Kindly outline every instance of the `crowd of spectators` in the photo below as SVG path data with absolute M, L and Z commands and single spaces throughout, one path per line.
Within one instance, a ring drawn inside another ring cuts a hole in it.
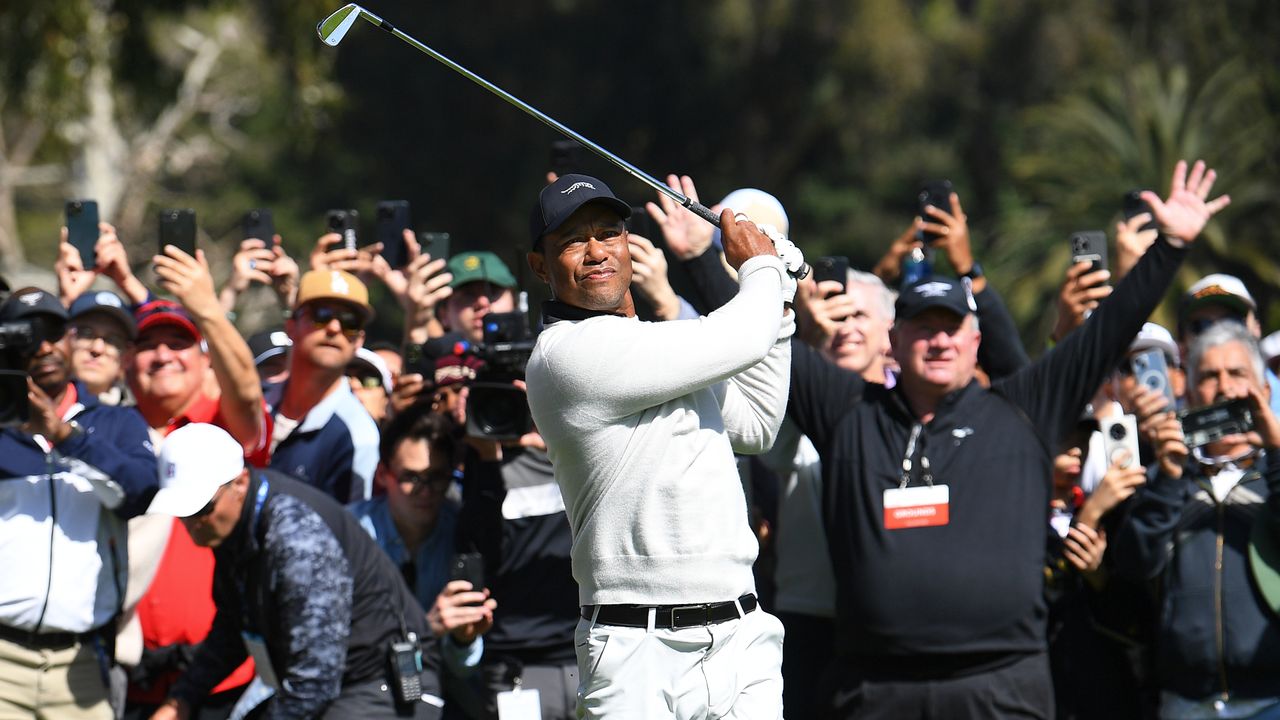
M 403 265 L 392 266 L 379 243 L 349 247 L 340 233 L 323 234 L 300 265 L 275 238 L 245 238 L 226 272 L 173 245 L 149 259 L 129 258 L 114 228 L 103 222 L 90 267 L 63 233 L 55 287 L 3 289 L 0 456 L 0 718 L 578 717 L 580 584 L 606 583 L 575 554 L 574 507 L 525 404 L 523 370 L 539 328 L 507 336 L 528 321 L 526 296 L 511 268 L 490 250 L 435 257 L 405 228 Z M 1084 259 L 1065 269 L 1046 351 L 1029 354 L 980 259 L 959 195 L 921 209 L 873 268 L 799 282 L 792 305 L 789 387 L 786 416 L 770 447 L 736 451 L 748 522 L 732 536 L 757 546 L 752 600 L 781 620 L 784 709 L 791 718 L 1280 718 L 1280 465 L 1268 456 L 1280 446 L 1280 334 L 1265 335 L 1263 308 L 1240 279 L 1216 272 L 1181 290 L 1172 329 L 1149 321 L 1206 223 L 1229 202 L 1212 196 L 1213 170 L 1178 163 L 1167 194 L 1143 193 L 1148 211 L 1117 223 L 1109 268 Z M 720 231 L 661 195 L 647 205 L 646 233 L 624 232 L 639 319 L 711 332 L 741 287 Z M 786 235 L 787 212 L 769 192 L 741 188 L 717 204 Z M 233 321 L 254 284 L 269 287 L 279 321 L 244 336 Z M 399 337 L 370 338 L 371 284 L 380 283 L 406 319 Z M 583 369 L 603 386 L 626 382 L 621 366 Z M 667 182 L 696 200 L 692 179 L 672 175 Z M 155 269 L 153 288 L 133 274 L 143 260 Z M 930 274 L 903 271 L 924 255 Z M 568 432 L 556 416 L 547 437 Z M 680 582 L 679 572 L 645 584 Z

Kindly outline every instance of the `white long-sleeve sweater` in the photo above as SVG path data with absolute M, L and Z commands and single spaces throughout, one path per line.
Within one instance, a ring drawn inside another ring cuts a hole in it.
M 790 338 L 794 331 L 793 315 L 782 316 L 783 263 L 774 256 L 757 256 L 742 264 L 739 295 L 709 316 L 692 320 L 651 323 L 614 315 L 554 323 L 542 331 L 527 367 L 528 400 L 536 425 L 546 441 L 573 532 L 572 565 L 582 604 L 682 604 L 726 601 L 755 590 L 751 569 L 758 551 L 732 452 L 759 453 L 770 448 L 783 418 L 789 390 Z

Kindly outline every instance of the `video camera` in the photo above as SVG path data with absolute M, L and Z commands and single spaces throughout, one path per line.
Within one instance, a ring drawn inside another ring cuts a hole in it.
M 14 427 L 25 423 L 29 418 L 27 371 L 28 362 L 40 346 L 41 334 L 36 323 L 28 320 L 0 323 L 0 427 Z
M 532 431 L 533 426 L 525 392 L 512 384 L 513 380 L 523 380 L 527 363 L 534 347 L 536 338 L 530 329 L 526 313 L 517 311 L 508 313 L 490 313 L 484 317 L 483 343 L 475 349 L 476 355 L 484 361 L 484 366 L 470 386 L 467 402 L 467 432 L 471 435 L 496 439 L 514 440 Z

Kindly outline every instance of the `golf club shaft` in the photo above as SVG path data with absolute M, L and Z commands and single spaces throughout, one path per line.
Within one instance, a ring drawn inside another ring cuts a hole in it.
M 402 31 L 384 19 L 361 8 L 361 16 L 386 31 L 452 69 L 483 88 L 494 94 L 555 130 L 576 141 L 658 192 L 662 193 L 716 227 L 720 226 L 719 216 L 707 207 L 662 183 L 650 175 L 542 112 Z

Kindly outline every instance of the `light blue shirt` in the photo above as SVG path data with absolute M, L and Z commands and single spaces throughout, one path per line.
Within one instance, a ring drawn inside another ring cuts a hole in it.
M 428 609 L 434 605 L 437 597 L 449 580 L 450 563 L 454 555 L 454 540 L 459 507 L 454 501 L 445 499 L 442 503 L 435 527 L 423 541 L 412 560 L 415 569 L 416 581 L 412 589 L 422 607 Z M 348 505 L 348 509 L 399 569 L 409 558 L 409 554 L 390 514 L 387 497 L 381 496 Z M 483 637 L 465 647 L 459 647 L 452 641 L 452 636 L 446 635 L 442 643 L 443 657 L 455 670 L 470 669 L 478 665 L 483 653 Z
M 1270 405 L 1272 412 L 1278 417 L 1280 417 L 1280 378 L 1273 371 L 1268 368 L 1265 372 L 1265 376 L 1271 392 Z

